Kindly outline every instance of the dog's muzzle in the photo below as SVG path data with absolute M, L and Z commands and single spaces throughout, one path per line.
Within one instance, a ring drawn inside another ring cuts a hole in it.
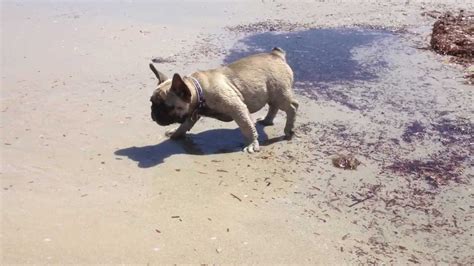
M 152 104 L 151 109 L 151 117 L 153 121 L 162 126 L 166 126 L 175 123 L 183 123 L 186 119 L 186 117 L 180 117 L 172 114 L 173 112 L 173 107 L 169 107 L 164 104 Z

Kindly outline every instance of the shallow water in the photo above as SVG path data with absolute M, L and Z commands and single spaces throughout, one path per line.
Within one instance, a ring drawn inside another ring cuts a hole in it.
M 338 82 L 337 83 L 360 80 L 365 81 L 377 78 L 377 73 L 372 70 L 385 66 L 385 61 L 374 61 L 370 67 L 361 63 L 353 57 L 353 52 L 356 47 L 369 46 L 383 39 L 394 35 L 387 31 L 362 29 L 351 29 L 337 28 L 335 29 L 314 29 L 303 31 L 288 33 L 278 33 L 270 32 L 252 35 L 245 38 L 236 44 L 224 60 L 226 64 L 248 55 L 258 52 L 268 51 L 273 47 L 277 46 L 283 48 L 287 53 L 287 59 L 295 74 L 295 81 L 321 85 L 330 82 Z

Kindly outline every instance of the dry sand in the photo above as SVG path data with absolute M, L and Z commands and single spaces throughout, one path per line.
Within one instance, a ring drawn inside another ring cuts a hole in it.
M 2 2 L 1 117 L 1 264 L 38 263 L 168 263 L 183 262 L 216 263 L 306 263 L 331 264 L 354 263 L 473 263 L 474 206 L 472 188 L 472 86 L 465 84 L 462 67 L 450 64 L 448 59 L 421 48 L 428 46 L 429 27 L 435 20 L 422 12 L 474 8 L 469 1 L 308 1 L 197 2 L 157 3 L 129 1 L 117 2 Z M 214 67 L 251 51 L 266 48 L 270 49 L 273 42 L 286 48 L 297 74 L 296 89 L 301 106 L 296 138 L 290 142 L 280 141 L 285 117 L 280 113 L 274 127 L 260 128 L 263 151 L 252 155 L 241 152 L 242 138 L 235 124 L 206 119 L 199 122 L 185 141 L 174 142 L 164 138 L 164 129 L 150 120 L 148 99 L 156 83 L 147 65 L 151 58 L 158 57 L 169 59 L 159 69 L 166 73 L 190 73 L 194 70 Z M 331 164 L 331 157 L 352 152 L 363 164 L 353 171 L 338 169 Z M 387 27 L 398 32 L 353 30 L 294 32 L 298 29 L 338 27 L 354 25 L 375 28 Z M 289 30 L 293 33 L 252 35 L 252 31 Z

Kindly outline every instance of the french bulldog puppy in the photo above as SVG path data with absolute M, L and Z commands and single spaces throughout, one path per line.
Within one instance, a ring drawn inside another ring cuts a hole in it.
M 250 114 L 258 111 L 268 103 L 269 111 L 265 118 L 258 122 L 264 125 L 273 125 L 273 121 L 279 109 L 287 113 L 286 124 L 284 130 L 285 138 L 290 140 L 294 133 L 293 130 L 298 107 L 298 103 L 293 96 L 293 71 L 287 63 L 285 57 L 285 51 L 276 47 L 271 52 L 252 55 L 241 59 L 226 66 L 204 71 L 198 71 L 188 76 L 173 75 L 172 79 L 168 79 L 164 74 L 160 72 L 150 63 L 150 67 L 158 79 L 158 86 L 151 97 L 151 118 L 158 124 L 164 126 L 174 123 L 181 123 L 178 128 L 167 131 L 166 135 L 172 138 L 179 138 L 184 136 L 193 126 L 201 116 L 211 117 L 223 121 L 236 121 L 247 142 L 244 151 L 252 153 L 260 150 L 257 131 L 251 119 Z

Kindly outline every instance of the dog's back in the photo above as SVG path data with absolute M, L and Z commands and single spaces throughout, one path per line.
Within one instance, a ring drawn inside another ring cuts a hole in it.
M 293 71 L 287 63 L 284 50 L 280 48 L 273 48 L 272 52 L 252 55 L 241 59 L 219 69 L 242 95 L 246 104 L 251 112 L 255 112 L 262 108 L 265 104 L 279 101 L 283 95 L 291 96 L 293 83 Z
M 239 74 L 243 73 L 254 72 L 253 73 L 262 71 L 266 72 L 271 68 L 275 68 L 282 67 L 282 69 L 273 69 L 282 72 L 291 72 L 291 76 L 293 76 L 291 69 L 286 62 L 286 53 L 282 48 L 274 47 L 271 52 L 267 53 L 261 53 L 248 56 L 240 59 L 228 65 L 223 67 L 223 70 L 227 68 L 231 70 L 231 72 L 239 73 Z

